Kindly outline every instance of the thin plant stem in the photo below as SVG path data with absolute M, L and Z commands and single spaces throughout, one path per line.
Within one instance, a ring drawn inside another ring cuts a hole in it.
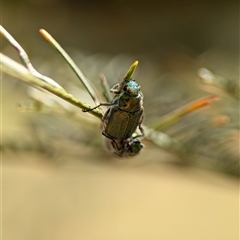
M 72 59 L 67 53 L 60 45 L 46 30 L 42 29 L 39 30 L 39 31 L 42 36 L 56 49 L 65 60 L 71 68 L 75 73 L 88 92 L 95 103 L 97 105 L 100 103 L 98 95 L 99 95 L 96 91 L 91 85 L 91 84 L 84 75 Z
M 9 42 L 17 51 L 20 58 L 20 59 L 25 66 L 34 76 L 51 85 L 56 88 L 63 89 L 59 84 L 52 79 L 39 73 L 33 66 L 31 63 L 29 58 L 26 52 L 25 51 L 17 41 L 0 25 L 0 32 Z
M 52 79 L 39 73 L 33 66 L 26 52 L 16 40 L 0 25 L 0 32 L 9 42 L 17 51 L 20 58 L 25 67 L 24 67 L 18 63 L 4 55 L 0 52 L 0 60 L 1 70 L 6 73 L 13 76 L 34 87 L 41 88 L 46 90 L 52 93 L 74 105 L 84 110 L 91 109 L 92 107 L 81 101 L 72 95 L 68 93 L 65 89 Z M 101 109 L 97 109 L 89 113 L 101 119 L 103 115 Z
M 101 86 L 102 86 L 104 94 L 105 97 L 108 102 L 111 102 L 112 98 L 112 93 L 111 95 L 109 84 L 104 74 L 101 73 L 99 77 L 100 77 Z
M 218 100 L 219 100 L 219 97 L 215 95 L 209 95 L 211 96 L 206 96 L 202 98 L 200 98 L 189 103 L 171 112 L 164 116 L 154 124 L 150 127 L 155 130 L 159 130 L 167 126 L 172 124 L 184 116 L 195 111 L 203 108 L 209 106 L 211 102 Z
M 206 68 L 201 68 L 198 70 L 198 74 L 203 84 L 215 86 L 223 90 L 238 100 L 240 99 L 240 86 L 238 81 L 231 80 L 219 75 L 215 74 Z

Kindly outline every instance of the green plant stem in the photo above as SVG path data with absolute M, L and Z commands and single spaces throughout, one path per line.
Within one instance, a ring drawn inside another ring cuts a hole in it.
M 77 66 L 70 56 L 67 53 L 61 46 L 46 30 L 42 29 L 39 30 L 39 31 L 42 36 L 56 49 L 68 64 L 75 73 L 86 89 L 97 106 L 100 103 L 99 99 L 98 94 L 91 85 L 91 84 L 86 78 L 79 68 Z
M 7 74 L 11 75 L 28 84 L 34 87 L 41 88 L 46 90 L 61 98 L 74 105 L 82 109 L 87 110 L 92 108 L 93 107 L 89 105 L 81 101 L 80 101 L 75 97 L 67 92 L 62 88 L 57 88 L 45 82 L 38 78 L 30 72 L 30 71 L 20 64 L 9 58 L 1 53 L 0 54 L 0 63 L 1 71 Z M 91 114 L 100 119 L 102 118 L 103 114 L 101 110 L 97 109 L 94 110 L 89 112 Z

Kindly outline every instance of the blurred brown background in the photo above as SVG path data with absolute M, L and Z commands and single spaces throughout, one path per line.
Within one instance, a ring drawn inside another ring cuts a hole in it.
M 237 178 L 217 171 L 211 170 L 178 164 L 181 160 L 174 154 L 162 150 L 148 142 L 142 154 L 130 160 L 120 160 L 112 158 L 102 150 L 100 131 L 97 124 L 93 131 L 60 117 L 50 117 L 37 113 L 21 113 L 16 109 L 17 102 L 28 98 L 27 87 L 4 75 L 2 89 L 2 135 L 6 145 L 2 157 L 2 233 L 4 239 L 30 240 L 93 239 L 154 239 L 235 240 L 239 239 L 239 187 Z M 99 72 L 104 72 L 112 84 L 116 82 L 119 75 L 137 58 L 140 63 L 136 77 L 142 87 L 145 96 L 146 124 L 181 105 L 209 93 L 199 86 L 196 72 L 199 67 L 206 66 L 230 78 L 238 78 L 239 59 L 239 1 L 233 1 L 115 1 L 84 1 L 31 0 L 25 1 L 1 0 L 1 23 L 19 42 L 27 52 L 38 70 L 60 81 L 70 74 L 65 64 L 37 32 L 41 28 L 47 29 L 77 60 L 80 53 L 81 68 L 90 79 L 97 83 Z M 228 114 L 227 108 L 232 115 L 233 123 L 239 125 L 239 106 L 228 97 L 222 99 L 204 114 Z M 18 61 L 18 56 L 6 40 L 2 39 L 2 52 Z M 44 137 L 45 145 L 38 145 L 38 134 Z M 194 115 L 185 121 L 194 122 L 200 115 Z M 168 134 L 175 134 L 174 129 L 165 129 Z M 239 134 L 236 139 L 234 144 L 239 144 Z M 73 147 L 72 139 L 77 141 Z M 129 59 L 125 63 L 122 59 Z

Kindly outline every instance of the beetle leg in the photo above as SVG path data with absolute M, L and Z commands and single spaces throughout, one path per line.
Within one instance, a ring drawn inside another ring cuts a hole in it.
M 133 152 L 128 142 L 124 142 L 124 141 L 122 142 L 120 148 L 117 144 L 116 141 L 112 140 L 111 139 L 111 144 L 114 150 L 114 154 L 119 157 L 130 156 L 132 156 L 130 155 L 134 153 Z
M 140 125 L 142 124 L 138 125 L 139 131 L 140 129 L 141 134 L 135 135 L 134 133 L 133 135 L 135 136 L 130 137 L 133 139 L 135 139 L 139 137 L 143 137 L 145 134 L 143 127 Z
M 142 116 L 141 119 L 139 122 L 138 127 L 141 133 L 141 134 L 134 137 L 134 139 L 138 137 L 143 137 L 145 134 L 144 129 L 141 124 L 142 124 L 143 118 Z
M 116 84 L 110 89 L 110 92 L 116 94 L 120 94 L 120 93 L 122 89 L 122 84 L 118 84 L 120 83 Z
M 140 136 L 144 136 L 145 134 L 144 129 L 140 123 L 139 128 L 139 129 L 142 135 Z
M 82 112 L 89 112 L 101 106 L 111 106 L 115 104 L 113 103 L 100 103 L 100 104 L 90 109 L 82 109 Z
M 112 145 L 114 148 L 113 143 L 115 144 L 118 151 L 120 150 L 118 145 L 115 139 L 111 137 L 108 135 L 103 131 L 102 134 L 103 135 L 111 140 L 112 140 Z

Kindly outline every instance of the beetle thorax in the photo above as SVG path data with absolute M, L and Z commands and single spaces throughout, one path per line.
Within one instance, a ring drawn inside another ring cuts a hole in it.
M 120 109 L 127 112 L 133 112 L 137 111 L 142 108 L 142 96 L 139 91 L 137 96 L 134 97 L 130 96 L 124 92 L 123 92 L 119 98 L 118 100 L 118 104 L 117 104 Z

